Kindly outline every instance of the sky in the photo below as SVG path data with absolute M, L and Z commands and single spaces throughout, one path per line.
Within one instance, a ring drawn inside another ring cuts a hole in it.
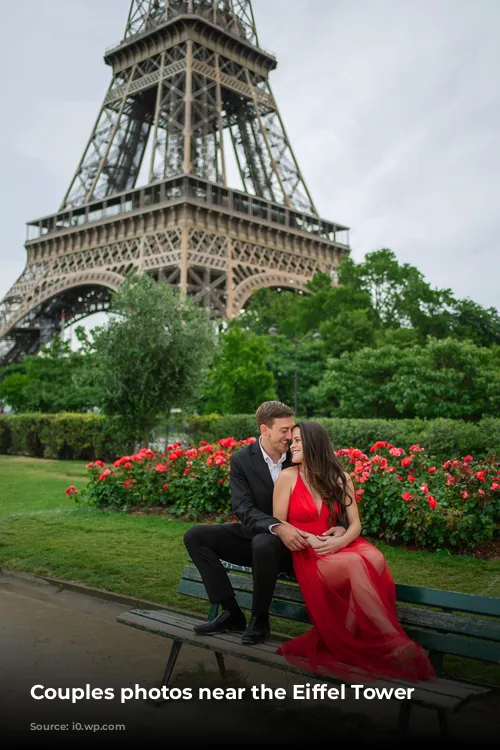
M 470 298 L 486 307 L 500 307 L 497 289 L 500 267 L 500 85 L 500 0 L 254 0 L 253 5 L 261 46 L 278 57 L 278 67 L 269 80 L 305 180 L 322 217 L 349 226 L 352 256 L 359 263 L 367 253 L 388 246 L 400 261 L 415 265 L 433 287 L 451 289 L 458 298 Z M 103 60 L 103 51 L 123 38 L 130 0 L 0 0 L 2 23 L 0 30 L 0 57 L 4 73 L 0 147 L 1 198 L 0 295 L 2 299 L 25 266 L 25 222 L 57 211 L 84 149 L 112 75 Z

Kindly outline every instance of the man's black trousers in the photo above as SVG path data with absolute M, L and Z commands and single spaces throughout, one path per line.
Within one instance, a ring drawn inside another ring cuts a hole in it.
M 277 536 L 270 533 L 260 533 L 250 538 L 247 529 L 240 524 L 227 523 L 222 524 L 194 526 L 185 533 L 184 542 L 192 560 L 199 571 L 211 602 L 218 603 L 234 595 L 234 591 L 221 561 L 252 568 L 253 580 L 253 594 L 252 617 L 267 617 L 272 599 L 277 578 L 280 573 L 293 573 L 291 553 Z

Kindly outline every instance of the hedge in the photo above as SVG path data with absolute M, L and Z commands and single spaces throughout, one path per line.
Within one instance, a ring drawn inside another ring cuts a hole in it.
M 124 435 L 118 418 L 110 418 L 95 414 L 74 414 L 62 413 L 49 415 L 35 414 L 0 415 L 0 453 L 57 459 L 102 460 L 111 461 L 122 455 L 133 452 L 136 448 Z M 471 454 L 477 457 L 500 454 L 500 419 L 487 418 L 476 424 L 459 420 L 444 419 L 428 420 L 403 420 L 318 418 L 328 431 L 336 449 L 355 447 L 366 453 L 375 442 L 381 440 L 406 449 L 413 444 L 421 444 L 430 455 L 442 460 Z M 215 441 L 228 436 L 241 440 L 259 436 L 254 415 L 221 415 L 187 416 L 184 425 L 176 424 L 176 431 L 182 433 L 185 443 L 198 444 L 200 440 Z
M 376 441 L 386 441 L 394 445 L 406 448 L 417 443 L 424 446 L 428 453 L 444 460 L 452 456 L 462 456 L 471 453 L 478 456 L 500 455 L 500 419 L 486 418 L 477 423 L 448 419 L 423 420 L 419 419 L 408 420 L 316 418 L 327 429 L 336 449 L 355 447 L 366 453 Z M 229 435 L 239 440 L 258 435 L 254 415 L 235 415 L 229 416 L 208 415 L 188 417 L 186 431 L 190 441 L 196 445 L 201 439 L 213 441 Z
M 0 453 L 51 459 L 80 460 L 90 460 L 103 459 L 109 461 L 114 460 L 117 456 L 134 449 L 134 445 L 124 436 L 118 419 L 106 417 L 96 414 L 82 414 L 61 413 L 48 415 L 34 414 L 0 415 Z

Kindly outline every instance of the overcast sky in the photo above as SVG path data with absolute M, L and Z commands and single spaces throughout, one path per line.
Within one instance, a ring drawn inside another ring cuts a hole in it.
M 469 297 L 486 306 L 499 307 L 500 165 L 500 0 L 253 0 L 261 46 L 277 55 L 278 67 L 270 81 L 301 169 L 322 217 L 350 226 L 353 257 L 359 261 L 370 251 L 389 246 L 401 261 L 415 264 L 434 287 L 451 288 L 458 297 Z M 110 68 L 103 63 L 104 50 L 122 39 L 130 0 L 1 0 L 0 52 L 3 72 L 0 165 L 2 182 L 0 264 L 0 299 L 25 267 L 25 222 L 57 211 L 84 149 L 110 79 Z

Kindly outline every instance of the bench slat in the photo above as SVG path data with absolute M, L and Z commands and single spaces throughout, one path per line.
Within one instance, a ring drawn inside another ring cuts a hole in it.
M 500 645 L 471 638 L 467 638 L 451 634 L 446 634 L 405 626 L 404 628 L 409 637 L 426 649 L 467 657 L 489 662 L 500 663 Z M 304 607 L 273 599 L 270 609 L 270 614 L 274 616 L 306 623 L 310 622 Z M 203 584 L 198 582 L 181 580 L 178 589 L 178 593 L 197 598 L 206 599 L 206 592 Z M 241 608 L 251 609 L 252 603 L 252 595 L 246 592 L 236 592 L 236 599 Z
M 449 634 L 445 634 L 411 627 L 405 627 L 405 631 L 411 639 L 420 644 L 423 648 L 427 649 L 489 662 L 500 663 L 500 645 L 491 642 Z
M 278 582 L 275 587 L 274 594 L 274 598 L 282 599 L 288 601 L 296 602 L 304 606 L 303 598 L 300 589 L 296 583 L 286 583 Z M 235 591 L 240 591 L 253 592 L 253 581 L 251 577 L 228 572 L 229 579 Z M 186 566 L 183 572 L 183 579 L 186 580 L 202 582 L 202 578 L 198 570 L 192 566 Z
M 145 617 L 151 621 L 166 625 L 174 625 L 190 630 L 202 621 L 199 617 L 185 615 L 171 610 L 134 610 L 135 614 Z M 432 684 L 432 691 L 464 700 L 472 696 L 478 696 L 490 693 L 491 688 L 462 683 L 442 678 Z M 259 650 L 268 653 L 275 653 L 277 648 L 287 639 L 273 639 L 259 645 Z M 216 637 L 230 644 L 237 644 L 241 642 L 241 633 L 223 633 Z M 396 684 L 403 686 L 409 684 L 402 680 L 390 679 Z
M 411 625 L 444 631 L 440 635 L 457 634 L 500 642 L 500 627 L 497 623 L 477 618 L 451 614 L 423 608 L 407 606 L 398 604 L 398 616 L 406 631 Z M 305 605 L 298 585 L 291 583 L 277 583 L 275 590 L 275 600 L 282 600 L 296 603 L 299 608 L 293 610 L 293 619 L 303 622 L 309 622 L 306 610 L 301 610 Z M 183 572 L 183 576 L 178 592 L 204 599 L 208 599 L 199 571 L 193 566 L 186 566 Z M 228 576 L 235 591 L 238 602 L 245 608 L 251 608 L 251 593 L 253 589 L 253 582 L 251 576 L 228 572 Z M 271 613 L 278 617 L 287 617 L 288 608 L 280 601 L 273 601 L 274 611 Z M 433 646 L 436 650 L 447 651 L 441 638 L 441 647 Z M 202 585 L 193 587 L 183 581 L 195 582 Z
M 302 670 L 287 662 L 281 655 L 270 653 L 269 644 L 265 650 L 259 646 L 246 646 L 234 637 L 197 636 L 192 630 L 192 620 L 176 613 L 171 621 L 169 621 L 169 611 L 156 612 L 149 610 L 134 610 L 118 616 L 117 621 L 141 630 L 210 650 L 222 653 L 298 674 L 305 675 L 314 679 L 341 685 L 341 680 L 329 675 L 319 675 Z M 446 695 L 433 689 L 438 683 L 421 683 L 416 686 L 411 699 L 417 703 L 456 712 L 465 700 L 463 693 L 461 697 Z M 374 682 L 373 687 L 394 687 L 395 685 L 413 687 L 409 684 L 389 680 Z M 473 689 L 468 697 L 476 694 Z M 366 685 L 372 686 L 371 682 Z
M 221 560 L 221 564 L 228 570 L 245 573 L 251 575 L 253 570 L 250 567 L 242 566 Z M 296 584 L 296 579 L 293 573 L 287 573 L 281 572 L 278 576 L 278 581 L 291 582 L 295 582 Z M 191 557 L 189 560 L 192 563 Z
M 308 623 L 310 622 L 304 606 L 274 599 L 271 604 L 269 613 L 273 616 Z M 207 599 L 206 591 L 203 583 L 189 580 L 181 580 L 176 592 L 189 596 L 202 599 Z M 245 591 L 236 591 L 235 596 L 239 606 L 245 609 L 252 609 L 252 594 Z
M 168 610 L 134 610 L 134 613 L 146 617 L 152 621 L 167 625 L 172 624 L 192 630 L 194 626 L 204 621 L 198 617 L 190 616 Z M 272 640 L 268 640 L 265 644 L 259 644 L 259 649 L 263 650 L 270 653 L 275 653 L 276 649 L 282 644 L 283 640 L 279 640 L 273 635 Z M 229 643 L 241 644 L 241 632 L 228 632 L 219 634 L 218 633 L 217 637 Z M 212 636 L 202 636 L 205 638 L 212 638 Z
M 396 584 L 396 597 L 398 602 L 422 604 L 453 610 L 492 616 L 500 616 L 500 598 L 489 597 L 480 595 L 474 595 L 429 588 L 410 586 L 402 584 Z
M 399 621 L 404 625 L 414 625 L 431 628 L 446 633 L 452 633 L 466 635 L 471 637 L 487 639 L 494 641 L 500 641 L 500 625 L 493 621 L 481 619 L 477 617 L 469 617 L 462 615 L 457 615 L 416 607 L 398 604 L 397 608 Z
M 481 595 L 463 594 L 463 593 L 404 584 L 396 584 L 397 601 L 403 603 L 421 604 L 470 613 L 496 617 L 500 616 L 500 598 Z M 251 574 L 251 568 L 221 561 L 225 569 Z M 295 577 L 282 574 L 277 580 L 296 581 Z

